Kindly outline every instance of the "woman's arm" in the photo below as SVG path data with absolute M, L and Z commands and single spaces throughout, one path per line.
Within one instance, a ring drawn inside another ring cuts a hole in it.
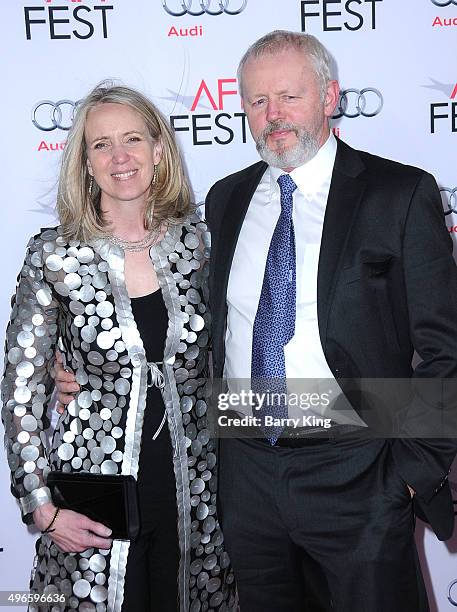
M 53 387 L 51 371 L 57 341 L 59 306 L 45 277 L 45 266 L 43 247 L 44 241 L 37 237 L 30 241 L 23 266 L 18 278 L 16 293 L 12 300 L 12 311 L 6 335 L 5 358 L 5 369 L 1 387 L 3 405 L 1 415 L 5 430 L 5 439 L 11 473 L 12 492 L 19 501 L 24 521 L 28 523 L 34 522 L 40 531 L 46 531 L 52 522 L 49 534 L 62 551 L 80 552 L 90 547 L 109 548 L 111 544 L 109 528 L 78 513 L 68 510 L 60 510 L 58 516 L 45 480 L 50 469 L 46 451 L 46 430 L 49 425 L 46 411 Z
M 49 468 L 45 446 L 45 433 L 49 423 L 46 412 L 52 389 L 50 366 L 53 359 L 58 333 L 58 305 L 44 276 L 43 247 L 44 242 L 38 236 L 29 241 L 24 264 L 18 277 L 16 293 L 12 300 L 12 311 L 6 334 L 4 376 L 1 387 L 3 404 L 1 416 L 5 429 L 5 441 L 11 474 L 12 492 L 19 501 L 24 521 L 30 523 L 32 519 L 31 513 L 39 506 L 51 502 L 50 492 L 45 483 L 45 477 Z

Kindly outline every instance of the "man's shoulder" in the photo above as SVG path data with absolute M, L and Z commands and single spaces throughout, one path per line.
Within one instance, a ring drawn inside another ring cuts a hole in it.
M 381 179 L 387 176 L 391 178 L 408 179 L 416 181 L 425 175 L 430 174 L 418 167 L 400 162 L 365 151 L 355 149 L 340 140 L 338 146 L 342 156 L 357 155 L 367 171 Z

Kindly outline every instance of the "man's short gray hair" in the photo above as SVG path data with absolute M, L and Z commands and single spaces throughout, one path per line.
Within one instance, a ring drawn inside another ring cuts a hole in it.
M 286 49 L 294 49 L 299 52 L 303 52 L 304 56 L 310 59 L 314 68 L 317 77 L 319 81 L 322 99 L 324 100 L 328 82 L 331 80 L 331 59 L 327 50 L 317 38 L 311 35 L 299 32 L 294 32 L 282 30 L 276 30 L 265 35 L 256 41 L 251 45 L 243 56 L 239 64 L 237 74 L 240 95 L 243 97 L 243 89 L 242 74 L 244 67 L 248 60 L 252 59 L 256 59 L 263 55 L 270 54 L 274 55 Z

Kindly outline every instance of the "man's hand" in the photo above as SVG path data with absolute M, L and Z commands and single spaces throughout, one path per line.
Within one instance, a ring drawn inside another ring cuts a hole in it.
M 62 354 L 58 351 L 56 351 L 56 358 L 53 372 L 57 391 L 57 397 L 58 401 L 56 407 L 60 415 L 65 411 L 65 406 L 75 399 L 74 395 L 81 389 L 76 381 L 74 373 L 68 368 L 64 368 Z
M 86 516 L 70 510 L 61 509 L 52 527 L 53 531 L 48 534 L 57 546 L 64 552 L 81 552 L 89 548 L 109 549 L 112 545 L 112 541 L 109 537 L 112 531 L 107 527 L 100 523 L 93 521 Z M 37 507 L 33 513 L 33 517 L 35 524 L 40 531 L 45 530 L 49 525 L 56 511 L 56 507 L 51 503 L 47 503 Z

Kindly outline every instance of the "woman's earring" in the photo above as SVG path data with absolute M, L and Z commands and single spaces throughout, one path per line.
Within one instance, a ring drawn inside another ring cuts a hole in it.
M 93 176 L 91 176 L 88 190 L 89 196 L 91 199 L 92 195 L 93 185 L 94 181 Z
M 153 176 L 152 179 L 151 184 L 154 185 L 156 184 L 157 180 L 157 176 L 158 172 L 157 169 L 157 165 L 154 164 Z

